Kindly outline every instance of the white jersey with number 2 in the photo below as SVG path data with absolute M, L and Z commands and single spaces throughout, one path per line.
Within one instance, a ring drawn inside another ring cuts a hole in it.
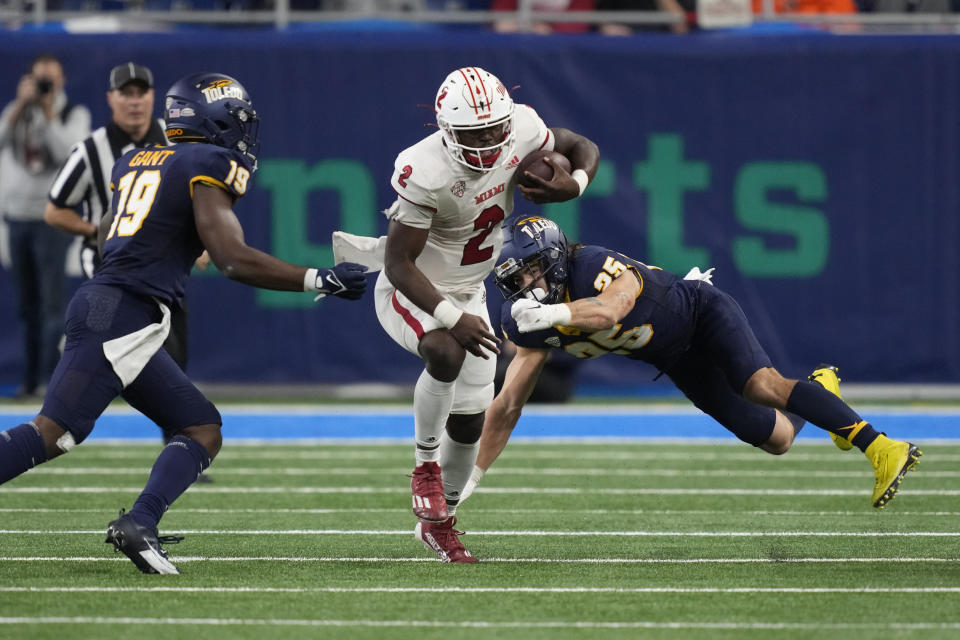
M 489 172 L 474 171 L 455 161 L 444 147 L 442 132 L 438 131 L 403 151 L 397 157 L 391 183 L 399 197 L 385 213 L 389 218 L 411 227 L 430 230 L 425 247 L 415 264 L 440 292 L 464 294 L 477 290 L 494 266 L 502 247 L 501 222 L 512 213 L 518 162 L 527 154 L 538 149 L 554 149 L 554 137 L 537 113 L 528 105 L 516 104 L 514 119 L 516 142 L 510 161 Z

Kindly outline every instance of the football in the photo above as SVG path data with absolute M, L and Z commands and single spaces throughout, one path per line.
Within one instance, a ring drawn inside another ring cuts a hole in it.
M 521 160 L 517 168 L 518 180 L 521 185 L 529 187 L 536 186 L 532 180 L 528 179 L 525 175 L 527 171 L 544 179 L 549 180 L 553 177 L 554 169 L 543 159 L 549 156 L 556 166 L 562 167 L 568 173 L 571 169 L 571 164 L 569 160 L 559 152 L 542 149 L 530 153 Z

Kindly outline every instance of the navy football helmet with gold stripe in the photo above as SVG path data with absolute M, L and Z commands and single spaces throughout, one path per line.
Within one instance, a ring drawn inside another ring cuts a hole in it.
M 172 142 L 206 142 L 222 147 L 239 151 L 250 158 L 252 166 L 256 169 L 256 155 L 259 145 L 259 120 L 248 92 L 237 80 L 224 74 L 203 72 L 189 75 L 172 84 L 166 95 L 165 106 L 166 136 Z
M 568 244 L 564 233 L 554 221 L 540 216 L 523 216 L 502 226 L 504 242 L 498 263 L 494 270 L 496 285 L 508 302 L 524 297 L 551 304 L 559 302 L 565 288 L 568 275 Z M 535 276 L 533 281 L 525 285 L 524 273 Z

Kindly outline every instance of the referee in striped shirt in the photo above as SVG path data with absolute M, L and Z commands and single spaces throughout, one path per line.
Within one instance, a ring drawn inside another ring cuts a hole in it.
M 109 211 L 111 201 L 110 178 L 113 165 L 118 158 L 135 147 L 166 146 L 163 121 L 153 118 L 154 94 L 152 72 L 147 68 L 131 62 L 114 68 L 110 74 L 107 102 L 112 112 L 111 121 L 74 146 L 68 158 L 57 174 L 49 193 L 45 216 L 46 223 L 72 234 L 83 236 L 84 240 L 81 252 L 81 271 L 86 278 L 91 278 L 99 262 L 97 247 L 97 231 L 102 216 Z

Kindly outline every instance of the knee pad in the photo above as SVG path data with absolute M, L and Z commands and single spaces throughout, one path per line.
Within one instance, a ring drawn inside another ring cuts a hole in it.
M 494 397 L 494 381 L 496 366 L 496 361 L 493 357 L 487 360 L 468 354 L 457 380 L 457 384 L 451 413 L 463 415 L 478 414 L 484 412 L 490 405 Z
M 480 413 L 476 414 L 451 414 L 448 419 L 446 425 L 446 429 L 447 433 L 452 440 L 461 444 L 474 444 L 479 440 L 482 430 L 485 413 Z

